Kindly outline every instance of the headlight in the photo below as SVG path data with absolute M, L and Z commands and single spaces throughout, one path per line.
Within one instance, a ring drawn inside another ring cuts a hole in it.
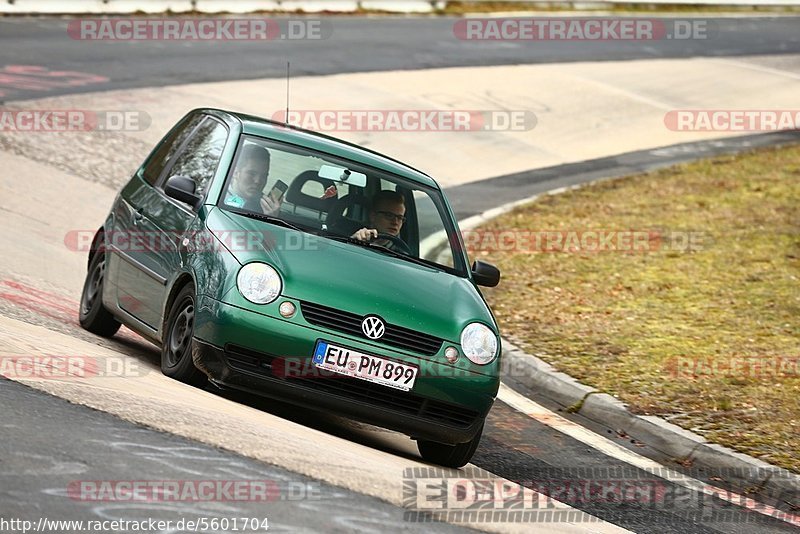
M 240 292 L 247 300 L 256 304 L 267 304 L 273 301 L 280 295 L 282 288 L 282 282 L 280 276 L 274 268 L 266 264 L 255 262 L 247 264 L 240 269 L 237 278 L 237 287 Z
M 471 323 L 464 328 L 461 334 L 461 343 L 462 349 L 466 357 L 475 364 L 484 365 L 491 363 L 497 355 L 497 339 L 493 331 L 486 326 L 480 323 Z

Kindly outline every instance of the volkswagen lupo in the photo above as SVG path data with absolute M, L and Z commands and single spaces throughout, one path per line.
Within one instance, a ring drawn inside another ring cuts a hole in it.
M 477 285 L 496 286 L 500 276 L 498 269 L 478 260 L 470 266 L 452 209 L 441 189 L 430 176 L 388 157 L 338 139 L 256 117 L 212 109 L 192 110 L 168 132 L 117 196 L 107 218 L 93 238 L 80 306 L 80 325 L 97 335 L 113 336 L 122 323 L 160 346 L 162 373 L 189 384 L 211 383 L 357 419 L 412 436 L 424 460 L 452 467 L 464 466 L 473 455 L 499 387 L 500 341 L 497 325 Z

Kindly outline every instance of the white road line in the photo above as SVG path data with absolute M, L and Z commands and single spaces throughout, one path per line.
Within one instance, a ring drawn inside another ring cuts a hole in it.
M 800 516 L 788 513 L 741 495 L 708 484 L 668 468 L 655 461 L 637 454 L 608 439 L 589 430 L 551 411 L 518 393 L 504 384 L 501 384 L 498 398 L 514 409 L 570 437 L 588 445 L 603 453 L 668 481 L 692 490 L 716 497 L 747 509 L 785 522 L 800 527 Z

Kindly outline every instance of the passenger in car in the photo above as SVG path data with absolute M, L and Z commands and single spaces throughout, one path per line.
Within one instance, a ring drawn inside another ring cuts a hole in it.
M 398 238 L 404 222 L 406 209 L 403 195 L 395 191 L 387 190 L 382 190 L 373 195 L 369 217 L 370 228 L 364 227 L 353 233 L 351 237 L 360 241 L 371 242 L 393 248 L 393 241 L 386 239 L 377 239 L 380 234 L 387 234 Z
M 228 205 L 268 215 L 274 215 L 280 207 L 280 202 L 276 202 L 268 196 L 264 196 L 264 188 L 267 182 L 270 165 L 270 153 L 266 148 L 252 144 L 244 147 L 240 158 L 233 173 L 233 178 L 224 202 Z

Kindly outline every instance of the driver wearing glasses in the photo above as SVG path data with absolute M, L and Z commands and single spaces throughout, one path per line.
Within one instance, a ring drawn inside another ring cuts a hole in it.
M 373 196 L 369 219 L 370 228 L 362 228 L 354 233 L 351 237 L 360 241 L 369 242 L 408 254 L 408 247 L 399 236 L 400 231 L 405 220 L 406 209 L 403 195 L 397 192 L 389 190 L 381 190 Z

